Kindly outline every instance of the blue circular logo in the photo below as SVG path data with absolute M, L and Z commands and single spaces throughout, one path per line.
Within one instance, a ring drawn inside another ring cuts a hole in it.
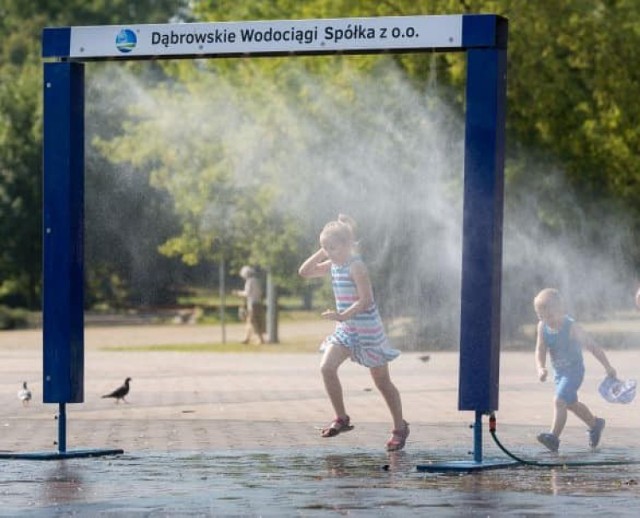
M 132 30 L 128 29 L 122 29 L 116 37 L 115 43 L 118 50 L 123 53 L 129 53 L 135 48 L 137 43 L 137 39 L 136 35 Z

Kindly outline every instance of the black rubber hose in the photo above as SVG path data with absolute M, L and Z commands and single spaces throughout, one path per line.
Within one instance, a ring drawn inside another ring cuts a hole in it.
M 541 467 L 568 467 L 591 466 L 605 466 L 628 465 L 633 465 L 640 464 L 640 461 L 624 460 L 598 461 L 586 461 L 556 462 L 542 462 L 524 459 L 517 456 L 504 447 L 496 435 L 496 419 L 494 414 L 491 414 L 489 419 L 490 433 L 494 441 L 501 451 L 514 460 L 523 465 Z

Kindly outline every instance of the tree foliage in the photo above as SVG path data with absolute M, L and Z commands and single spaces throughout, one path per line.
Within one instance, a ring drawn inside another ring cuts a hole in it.
M 3 238 L 3 251 L 0 255 L 0 298 L 10 303 L 35 308 L 39 307 L 41 286 L 42 124 L 42 66 L 40 56 L 40 35 L 44 26 L 89 25 L 116 23 L 136 18 L 142 22 L 165 22 L 172 18 L 186 18 L 186 2 L 174 0 L 145 0 L 134 3 L 122 0 L 110 2 L 93 2 L 42 0 L 27 2 L 16 0 L 4 0 L 0 6 L 0 231 Z M 100 277 L 99 271 L 118 271 L 112 266 L 122 262 L 122 258 L 108 257 L 89 264 L 88 279 Z M 89 157 L 86 173 L 88 177 L 104 176 L 107 164 L 103 161 L 98 175 Z M 96 204 L 91 204 L 88 211 L 88 222 L 102 219 L 93 217 Z M 90 236 L 87 243 L 90 254 L 96 239 Z M 92 193 L 90 186 L 87 196 L 91 202 Z M 89 186 L 95 185 L 95 181 L 88 181 Z M 106 233 L 100 232 L 103 241 Z M 103 250 L 109 249 L 109 243 Z
M 92 137 L 87 154 L 87 247 L 91 301 L 122 297 L 120 286 L 126 286 L 125 293 L 148 293 L 156 283 L 173 284 L 182 274 L 172 257 L 190 265 L 225 258 L 235 268 L 245 261 L 273 270 L 282 282 L 291 279 L 297 260 L 314 246 L 319 223 L 333 215 L 341 200 L 317 176 L 330 177 L 329 169 L 349 171 L 349 187 L 369 196 L 378 188 L 357 172 L 360 164 L 385 161 L 384 151 L 406 145 L 406 133 L 381 118 L 394 106 L 393 95 L 381 102 L 379 112 L 369 109 L 353 77 L 366 75 L 383 84 L 391 70 L 400 71 L 418 93 L 436 86 L 439 99 L 452 109 L 441 123 L 454 125 L 464 108 L 465 57 L 463 53 L 261 59 L 257 60 L 169 61 L 141 64 L 91 65 L 89 74 L 88 131 Z M 32 307 L 38 306 L 41 245 L 41 67 L 38 41 L 43 26 L 165 22 L 171 20 L 217 21 L 472 13 L 498 13 L 509 18 L 507 205 L 513 208 L 527 206 L 544 239 L 574 240 L 578 246 L 611 246 L 605 225 L 596 228 L 583 222 L 601 219 L 614 208 L 629 217 L 633 228 L 640 229 L 639 105 L 636 101 L 640 31 L 640 4 L 634 0 L 560 0 L 556 2 L 525 2 L 518 0 L 390 0 L 376 3 L 341 0 L 172 1 L 168 0 L 115 1 L 5 0 L 0 7 L 0 227 L 5 246 L 0 256 L 0 295 Z M 318 87 L 332 92 L 332 110 L 352 118 L 354 128 L 371 128 L 362 138 L 377 143 L 370 156 L 340 145 L 347 135 L 319 100 Z M 628 261 L 640 265 L 640 247 L 630 238 L 620 244 Z M 340 163 L 313 153 L 313 148 L 336 148 L 345 159 Z M 400 171 L 417 156 L 408 153 L 388 166 Z M 360 212 L 383 228 L 382 217 L 369 207 Z M 417 193 L 422 186 L 408 174 L 401 179 Z M 395 249 L 404 250 L 409 238 L 396 234 Z M 108 89 L 127 84 L 127 96 Z M 391 258 L 377 271 L 391 274 Z M 306 210 L 283 211 L 293 201 Z M 386 142 L 370 137 L 375 132 L 386 132 Z M 567 190 L 577 193 L 570 203 L 564 199 Z M 400 201 L 406 195 L 384 187 Z M 158 275 L 144 283 L 145 271 Z M 108 216 L 115 199 L 120 209 Z

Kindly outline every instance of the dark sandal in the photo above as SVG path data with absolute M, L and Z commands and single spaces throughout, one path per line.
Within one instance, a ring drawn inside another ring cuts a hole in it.
M 403 428 L 398 430 L 392 430 L 392 434 L 391 438 L 387 441 L 386 445 L 387 451 L 397 451 L 403 449 L 405 445 L 407 439 L 410 433 L 409 424 L 405 421 L 403 421 Z
M 337 436 L 338 434 L 352 430 L 355 426 L 350 425 L 350 419 L 348 415 L 343 418 L 337 417 L 332 421 L 328 427 L 322 429 L 321 434 L 325 438 Z

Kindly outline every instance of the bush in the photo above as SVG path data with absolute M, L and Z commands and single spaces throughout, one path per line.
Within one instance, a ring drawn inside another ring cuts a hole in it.
M 20 329 L 29 327 L 29 313 L 26 309 L 10 308 L 0 304 L 0 330 Z

